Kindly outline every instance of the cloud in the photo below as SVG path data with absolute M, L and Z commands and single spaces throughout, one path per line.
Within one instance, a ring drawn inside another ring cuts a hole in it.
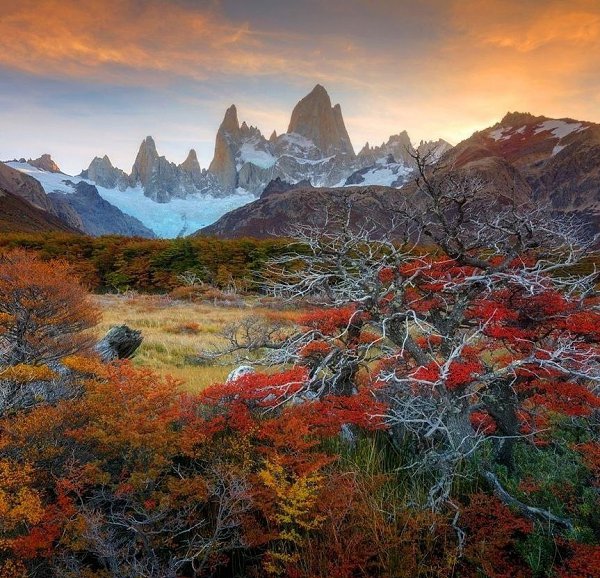
M 524 110 L 545 115 L 600 121 L 600 79 L 597 56 L 600 52 L 600 4 L 599 0 L 305 0 L 22 0 L 4 3 L 0 24 L 0 97 L 33 101 L 39 111 L 35 129 L 45 122 L 48 135 L 55 133 L 61 118 L 72 119 L 75 113 L 84 133 L 103 127 L 100 152 L 128 132 L 127 139 L 136 142 L 151 131 L 175 143 L 189 121 L 198 136 L 203 126 L 216 129 L 226 106 L 235 101 L 242 117 L 267 132 L 285 130 L 292 106 L 318 82 L 325 84 L 336 103 L 340 101 L 351 138 L 358 149 L 366 140 L 378 143 L 404 128 L 416 139 L 442 137 L 455 142 L 496 121 L 508 110 Z M 3 133 L 25 143 L 26 112 L 12 119 L 9 106 L 3 120 Z M 181 155 L 183 149 L 175 148 L 164 153 Z M 205 145 L 208 158 L 212 147 Z
M 21 0 L 6 9 L 0 21 L 0 66 L 42 76 L 71 77 L 120 84 L 164 84 L 176 75 L 200 81 L 219 76 L 289 75 L 299 77 L 337 77 L 352 81 L 356 68 L 368 59 L 354 48 L 352 59 L 347 59 L 349 42 L 333 33 L 307 49 L 305 36 L 294 33 L 258 29 L 246 21 L 232 21 L 224 17 L 217 2 L 182 2 L 154 0 L 83 0 L 76 2 L 64 0 Z

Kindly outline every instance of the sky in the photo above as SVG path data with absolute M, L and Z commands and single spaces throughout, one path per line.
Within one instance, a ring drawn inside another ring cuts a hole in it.
M 334 103 L 340 103 L 351 140 L 357 152 L 367 140 L 374 145 L 405 129 L 414 141 L 443 138 L 455 144 L 480 129 L 493 125 L 509 110 L 600 122 L 600 0 L 0 0 L 0 160 L 36 156 L 48 151 L 65 172 L 73 174 L 86 167 L 94 156 L 108 154 L 115 165 L 129 172 L 141 140 L 148 135 L 154 136 L 160 154 L 175 162 L 182 163 L 191 147 L 196 149 L 202 167 L 207 167 L 213 155 L 215 133 L 229 104 L 236 103 L 240 119 L 259 127 L 264 134 L 285 132 L 294 104 L 318 83 L 325 85 Z

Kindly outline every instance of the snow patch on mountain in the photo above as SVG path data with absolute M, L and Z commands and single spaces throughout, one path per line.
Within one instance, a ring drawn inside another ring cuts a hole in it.
M 526 126 L 522 126 L 516 129 L 512 127 L 501 127 L 492 131 L 488 133 L 488 137 L 496 141 L 508 140 L 509 139 L 516 134 L 523 134 L 526 129 Z
M 126 214 L 137 218 L 147 227 L 153 230 L 158 237 L 171 238 L 188 234 L 213 223 L 220 218 L 223 214 L 255 200 L 254 196 L 242 190 L 238 190 L 234 195 L 222 198 L 213 197 L 208 195 L 191 195 L 185 198 L 174 198 L 168 203 L 158 203 L 144 195 L 143 187 L 128 188 L 123 191 L 101 187 L 86 179 L 61 173 L 53 173 L 41 170 L 26 163 L 9 162 L 8 165 L 31 176 L 40 182 L 46 193 L 56 192 L 64 194 L 74 194 L 74 184 L 83 181 L 95 186 L 100 196 Z
M 245 142 L 240 149 L 240 166 L 247 162 L 249 162 L 263 169 L 268 169 L 275 165 L 277 159 L 272 154 L 267 151 L 256 148 L 256 143 L 252 142 Z
M 43 170 L 26 163 L 16 162 L 12 161 L 5 163 L 9 166 L 36 179 L 42 186 L 46 193 L 57 192 L 67 194 L 74 193 L 73 184 L 83 180 L 78 177 L 73 177 L 61 172 L 51 172 Z
M 547 120 L 536 127 L 534 134 L 538 134 L 544 132 L 551 132 L 554 137 L 561 139 L 574 132 L 578 132 L 587 129 L 581 123 L 577 122 L 570 123 L 562 120 Z

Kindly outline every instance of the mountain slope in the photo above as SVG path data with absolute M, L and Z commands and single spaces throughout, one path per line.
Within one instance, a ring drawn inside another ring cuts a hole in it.
M 18 196 L 0 187 L 0 233 L 43 232 L 60 232 L 81 234 L 81 231 L 71 227 L 63 222 L 60 218 L 29 203 Z
M 17 171 L 25 177 L 28 182 L 34 181 L 41 187 L 45 197 L 50 206 L 49 211 L 59 217 L 71 227 L 92 235 L 111 234 L 118 234 L 132 236 L 155 237 L 154 232 L 145 226 L 136 218 L 126 214 L 102 198 L 97 187 L 84 181 L 78 177 L 73 177 L 60 172 L 43 170 L 26 163 L 11 161 L 7 167 L 12 171 Z
M 379 186 L 335 188 L 313 188 L 308 185 L 288 190 L 283 186 L 277 191 L 269 191 L 258 200 L 228 213 L 213 224 L 198 231 L 195 235 L 214 236 L 225 238 L 250 237 L 261 238 L 277 236 L 286 236 L 296 224 L 322 224 L 328 214 L 334 215 L 344 213 L 348 204 L 351 203 L 351 222 L 363 221 L 367 218 L 377 222 L 382 226 L 390 222 L 391 215 L 388 208 L 400 194 L 397 189 Z
M 52 211 L 52 205 L 47 197 L 41 184 L 32 177 L 19 171 L 4 163 L 0 163 L 0 188 L 20 197 L 41 210 Z
M 492 127 L 478 132 L 459 144 L 442 158 L 441 163 L 463 170 L 480 170 L 494 162 L 510 166 L 515 175 L 513 180 L 509 180 L 503 185 L 496 185 L 499 192 L 509 190 L 518 181 L 521 188 L 525 187 L 527 197 L 537 204 L 545 204 L 558 213 L 577 214 L 590 223 L 596 230 L 600 230 L 600 125 L 566 118 L 556 119 L 524 113 L 508 113 L 501 121 Z

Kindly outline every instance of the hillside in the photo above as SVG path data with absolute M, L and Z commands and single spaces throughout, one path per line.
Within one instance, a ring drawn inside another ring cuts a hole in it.
M 78 229 L 72 227 L 63 222 L 60 218 L 50 213 L 32 205 L 23 199 L 0 187 L 0 233 L 13 232 L 25 232 L 29 233 L 40 232 L 54 232 L 81 233 Z

